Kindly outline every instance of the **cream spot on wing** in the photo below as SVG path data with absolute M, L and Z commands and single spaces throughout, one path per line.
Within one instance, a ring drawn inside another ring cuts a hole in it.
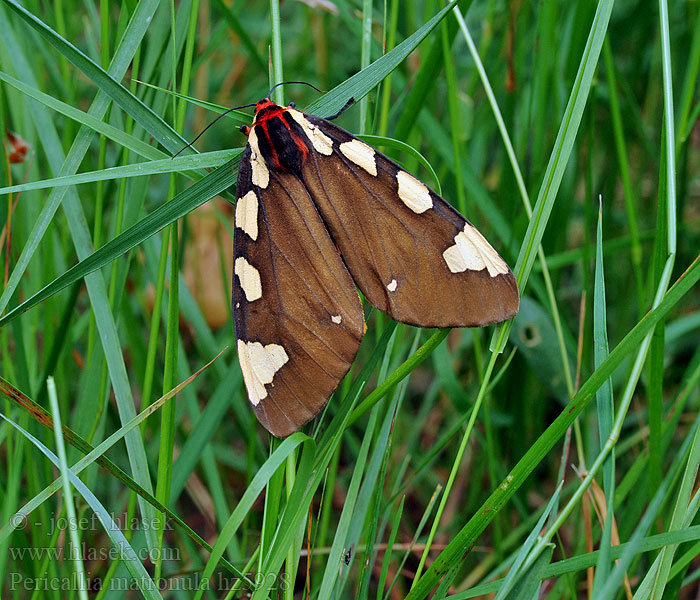
M 377 176 L 377 169 L 375 155 L 375 150 L 366 144 L 354 138 L 352 141 L 343 143 L 339 146 L 341 153 L 354 163 L 361 167 L 373 176 Z
M 342 319 L 341 315 L 334 315 L 336 316 L 332 316 L 331 319 L 334 322 L 332 323 L 340 324 L 342 320 Z
M 238 257 L 235 261 L 235 265 L 234 269 L 235 273 L 239 278 L 241 286 L 245 294 L 247 300 L 251 302 L 262 297 L 261 281 L 259 271 L 253 266 L 243 257 Z
M 284 348 L 277 344 L 269 344 L 264 346 L 258 342 L 246 342 L 238 339 L 237 345 L 239 361 L 251 404 L 256 405 L 268 395 L 265 384 L 271 384 L 275 375 L 284 364 L 288 362 L 289 358 Z
M 467 223 L 462 231 L 454 237 L 455 245 L 448 247 L 443 253 L 443 257 L 451 272 L 455 273 L 470 270 L 478 271 L 486 268 L 491 277 L 508 273 L 508 266 L 481 234 L 478 230 Z
M 300 112 L 294 109 L 288 109 L 288 112 L 292 117 L 302 128 L 311 142 L 315 150 L 321 154 L 328 156 L 332 154 L 333 150 L 332 145 L 332 140 L 327 136 L 316 126 L 312 123 Z
M 235 304 L 235 308 L 238 309 L 240 308 L 240 302 L 238 302 Z
M 235 225 L 251 237 L 252 240 L 257 240 L 258 232 L 258 201 L 257 196 L 253 190 L 250 190 L 242 197 L 237 200 L 235 214 Z
M 396 279 L 392 279 L 390 283 L 386 286 L 388 290 L 388 291 L 392 292 L 396 291 L 398 284 Z
M 433 205 L 431 196 L 427 186 L 405 171 L 399 171 L 396 176 L 398 184 L 398 195 L 405 205 L 414 212 L 420 214 L 430 209 Z
M 269 183 L 269 171 L 265 163 L 264 159 L 260 153 L 258 143 L 257 136 L 255 132 L 255 128 L 252 128 L 248 137 L 248 143 L 251 149 L 251 159 L 252 183 L 260 188 L 265 189 Z

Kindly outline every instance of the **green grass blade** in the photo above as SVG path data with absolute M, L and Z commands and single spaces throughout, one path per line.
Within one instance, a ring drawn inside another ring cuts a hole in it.
M 519 287 L 522 292 L 528 280 L 552 210 L 579 128 L 588 99 L 595 71 L 597 66 L 613 4 L 612 0 L 600 0 L 571 93 L 544 176 L 527 230 L 514 270 Z M 502 351 L 511 324 L 508 323 L 495 331 L 492 346 L 496 351 Z
M 496 510 L 508 500 L 571 424 L 599 389 L 626 357 L 636 350 L 644 338 L 654 327 L 700 279 L 700 255 L 689 267 L 664 297 L 657 307 L 643 318 L 612 351 L 607 358 L 582 386 L 565 409 L 536 441 L 510 472 L 498 489 L 494 491 L 475 516 L 455 535 L 453 539 L 437 558 L 412 590 L 407 598 L 418 598 L 428 592 L 474 542 L 495 515 Z
M 185 170 L 211 168 L 218 167 L 241 154 L 241 149 L 215 151 L 194 155 L 178 157 L 107 168 L 95 171 L 65 176 L 0 188 L 0 195 L 40 189 L 74 185 L 134 177 L 167 173 L 179 173 Z
M 84 277 L 121 256 L 125 253 L 206 201 L 233 185 L 235 181 L 235 172 L 238 160 L 234 160 L 222 166 L 163 205 L 136 224 L 66 271 L 27 300 L 5 314 L 0 320 L 1 327 L 26 310 L 48 298 L 72 283 Z
M 322 116 L 335 114 L 343 107 L 350 98 L 357 100 L 361 99 L 399 65 L 437 26 L 448 13 L 460 0 L 452 0 L 449 4 L 410 36 L 392 50 L 373 62 L 366 68 L 362 70 L 331 90 L 320 99 L 309 106 L 307 112 Z
M 238 503 L 221 532 L 213 549 L 210 557 L 202 574 L 200 588 L 195 596 L 195 600 L 199 599 L 207 588 L 208 582 L 214 571 L 227 545 L 241 524 L 244 518 L 270 479 L 281 465 L 286 461 L 288 455 L 301 445 L 314 444 L 313 440 L 301 433 L 295 433 L 284 440 L 258 471 Z
M 0 80 L 10 85 L 28 97 L 33 98 L 53 110 L 64 115 L 127 148 L 143 157 L 153 160 L 165 158 L 166 154 L 141 140 L 99 119 L 90 112 L 84 112 L 53 97 L 5 73 L 0 72 Z
M 68 475 L 72 484 L 86 501 L 97 516 L 111 540 L 120 558 L 127 567 L 139 590 L 144 597 L 153 600 L 162 598 L 157 587 L 146 570 L 133 548 L 126 539 L 120 528 L 114 522 L 105 508 L 81 480 L 69 470 Z M 37 439 L 28 432 L 0 413 L 0 417 L 18 430 L 57 467 L 59 467 L 59 458 Z
M 175 153 L 187 142 L 149 107 L 130 92 L 110 73 L 105 70 L 72 44 L 60 36 L 45 23 L 28 11 L 14 0 L 5 0 L 7 5 L 30 26 L 97 85 L 101 91 L 105 93 L 159 141 L 168 151 Z
M 609 354 L 609 350 L 607 334 L 607 311 L 602 246 L 602 205 L 599 209 L 596 243 L 596 258 L 594 300 L 594 362 L 595 368 L 599 367 Z M 593 592 L 594 596 L 602 584 L 607 580 L 611 567 L 609 556 L 612 545 L 612 527 L 614 515 L 615 475 L 615 450 L 613 447 L 603 467 L 603 488 L 605 493 L 607 510 L 600 545 L 600 557 L 597 565 Z M 599 439 L 601 450 L 612 431 L 614 414 L 613 387 L 610 377 L 603 384 L 596 394 Z
M 58 207 L 62 201 L 66 190 L 59 189 L 52 192 L 34 225 L 0 298 L 0 312 L 6 308 L 43 236 L 49 226 Z M 139 3 L 120 44 L 115 53 L 109 72 L 114 77 L 122 77 L 131 61 L 137 46 L 145 34 L 148 25 L 158 4 L 158 0 L 147 0 Z M 93 133 L 82 127 L 67 156 L 66 164 L 60 170 L 60 175 L 66 175 L 75 173 L 87 150 Z M 27 59 L 16 50 L 12 55 L 16 71 L 22 80 L 34 88 L 38 88 Z M 10 48 L 19 48 L 14 32 L 9 28 L 9 21 L 6 17 L 5 9 L 0 4 L 0 43 L 5 41 Z M 109 98 L 99 91 L 87 113 L 97 119 L 103 118 L 109 104 Z M 15 3 L 12 5 L 24 15 L 24 10 Z M 39 125 L 38 130 L 42 131 L 43 127 Z
M 78 594 L 81 600 L 87 600 L 87 583 L 83 561 L 82 554 L 79 550 L 81 546 L 79 539 L 75 507 L 70 479 L 70 468 L 67 461 L 65 446 L 62 435 L 61 417 L 55 384 L 53 378 L 49 377 L 47 382 L 48 394 L 54 425 L 54 435 L 56 443 L 58 463 L 61 475 L 61 482 L 64 500 L 66 504 L 66 512 L 70 523 L 69 527 L 70 545 L 74 549 L 70 552 L 76 568 Z

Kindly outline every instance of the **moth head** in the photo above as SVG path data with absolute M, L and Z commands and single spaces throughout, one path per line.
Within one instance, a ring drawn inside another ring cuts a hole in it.
M 264 112 L 268 109 L 273 109 L 279 108 L 269 97 L 265 97 L 258 101 L 255 106 L 255 118 L 262 112 Z
M 289 108 L 294 108 L 296 104 L 292 103 L 287 107 L 279 106 L 268 97 L 266 97 L 255 103 L 255 111 L 253 121 L 251 127 L 268 119 L 276 117 Z M 249 127 L 247 131 L 241 127 L 241 131 L 247 135 L 249 134 Z
M 261 99 L 256 103 L 255 110 L 256 115 L 261 110 L 269 106 L 274 106 L 274 104 L 269 97 L 266 97 Z

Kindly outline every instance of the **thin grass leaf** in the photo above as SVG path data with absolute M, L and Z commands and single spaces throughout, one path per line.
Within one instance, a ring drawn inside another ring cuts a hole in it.
M 212 547 L 190 528 L 179 516 L 163 505 L 151 494 L 140 486 L 117 466 L 104 456 L 105 452 L 131 431 L 135 429 L 173 396 L 182 390 L 214 362 L 225 351 L 221 351 L 215 358 L 159 399 L 153 403 L 94 448 L 74 432 L 65 426 L 62 428 L 63 437 L 86 455 L 72 466 L 72 472 L 77 475 L 93 463 L 96 462 L 132 490 L 142 496 L 157 509 L 163 512 L 193 540 L 210 552 Z M 60 481 L 56 480 L 13 514 L 8 523 L 0 529 L 0 542 L 9 539 L 12 532 L 25 521 L 27 515 L 34 511 L 60 487 Z M 15 388 L 0 377 L 0 391 L 23 408 L 27 410 L 41 423 L 47 427 L 53 427 L 50 415 Z M 240 571 L 222 558 L 222 562 L 230 572 L 239 577 L 243 576 Z
M 377 589 L 378 593 L 377 596 L 378 600 L 382 598 L 382 594 L 385 590 L 388 572 L 391 563 L 391 559 L 394 545 L 398 532 L 399 525 L 403 514 L 405 499 L 405 495 L 401 500 L 396 510 L 392 521 L 392 525 L 389 536 L 387 540 L 387 546 L 384 555 L 379 579 Z
M 256 473 L 221 532 L 213 549 L 201 578 L 202 583 L 195 596 L 195 600 L 199 599 L 207 588 L 208 582 L 214 571 L 228 544 L 253 504 L 269 480 L 293 450 L 301 445 L 312 444 L 315 442 L 303 434 L 298 432 L 286 438 Z
M 431 183 L 433 188 L 439 195 L 442 193 L 439 178 L 433 167 L 427 159 L 417 150 L 408 144 L 400 140 L 374 135 L 365 134 L 357 136 L 373 146 L 378 147 L 382 146 L 395 149 L 405 153 L 414 158 L 427 169 L 431 177 Z
M 177 132 L 164 121 L 151 109 L 124 87 L 112 73 L 105 70 L 72 44 L 63 38 L 46 24 L 14 0 L 5 0 L 6 4 L 10 8 L 49 43 L 79 69 L 116 103 L 129 114 L 152 135 L 169 151 L 174 153 L 187 142 Z
M 477 537 L 493 518 L 496 512 L 515 492 L 588 403 L 593 398 L 595 393 L 626 357 L 634 351 L 653 328 L 700 279 L 700 255 L 673 286 L 654 310 L 647 314 L 625 337 L 581 387 L 569 404 L 525 454 L 471 520 L 455 535 L 453 539 L 434 561 L 407 598 L 420 597 L 423 592 L 431 589 L 450 568 L 475 541 Z
M 696 515 L 689 511 L 690 498 L 694 491 L 698 470 L 700 466 L 700 428 L 697 428 L 694 436 L 679 492 L 676 497 L 672 518 L 669 527 L 669 532 L 677 531 L 686 527 L 693 521 Z M 670 544 L 664 547 L 659 557 L 659 564 L 657 573 L 653 578 L 653 583 L 649 598 L 659 600 L 663 597 L 666 586 L 669 580 L 675 552 L 677 548 L 677 544 Z
M 153 160 L 165 158 L 166 154 L 141 140 L 103 121 L 90 112 L 84 112 L 57 99 L 0 71 L 0 80 L 20 91 L 26 96 L 36 100 L 52 110 L 64 115 L 102 135 L 143 157 Z
M 700 539 L 700 526 L 691 526 L 681 531 L 670 533 L 666 533 L 649 536 L 634 544 L 627 542 L 611 548 L 611 559 L 616 560 L 628 552 L 634 557 L 641 554 L 658 550 L 670 544 L 689 542 Z M 555 562 L 546 567 L 542 575 L 542 579 L 548 579 L 560 577 L 567 574 L 579 573 L 587 568 L 595 565 L 599 559 L 600 552 L 597 550 L 590 553 L 586 553 L 570 558 Z M 465 591 L 449 596 L 450 600 L 465 600 L 497 592 L 503 580 L 499 580 L 475 586 Z
M 635 546 L 641 543 L 652 524 L 658 515 L 664 499 L 682 466 L 690 458 L 691 450 L 691 438 L 687 438 L 683 444 L 681 451 L 675 458 L 673 463 L 666 473 L 664 478 L 631 536 L 627 545 L 615 567 L 599 593 L 599 599 L 604 600 L 611 600 L 617 596 L 619 583 L 630 566 L 635 556 Z M 697 455 L 698 448 L 697 441 L 700 422 L 700 418 L 694 423 L 693 448 L 693 454 Z M 697 471 L 697 461 L 693 468 Z
M 528 280 L 552 210 L 578 131 L 587 102 L 613 5 L 612 0 L 600 0 L 571 93 L 544 176 L 527 230 L 514 270 L 519 289 L 523 290 Z M 494 351 L 501 352 L 507 338 L 507 333 L 511 326 L 511 321 L 495 331 L 491 346 Z
M 57 451 L 58 465 L 61 475 L 61 482 L 66 510 L 70 525 L 69 529 L 70 545 L 73 549 L 70 553 L 74 563 L 77 576 L 77 582 L 78 594 L 81 600 L 87 600 L 87 582 L 83 563 L 82 554 L 79 550 L 81 546 L 79 541 L 75 507 L 70 480 L 70 468 L 67 462 L 65 447 L 63 441 L 61 419 L 55 384 L 53 378 L 49 377 L 47 383 L 49 401 L 54 422 L 54 431 Z
M 51 193 L 24 246 L 0 299 L 0 312 L 4 311 L 16 289 L 22 276 L 63 199 L 66 190 L 58 189 Z M 109 73 L 116 78 L 124 75 L 137 47 L 143 37 L 157 7 L 159 0 L 147 0 L 138 4 L 121 42 L 116 50 Z M 76 137 L 63 165 L 56 174 L 68 175 L 76 172 L 88 148 L 93 133 L 83 127 Z M 22 79 L 32 87 L 37 88 L 36 82 L 28 62 L 20 52 L 14 52 L 12 56 L 15 64 L 15 69 Z M 4 8 L 0 4 L 0 42 L 5 41 L 10 48 L 19 48 L 14 33 L 9 27 L 9 23 Z M 96 119 L 102 119 L 109 105 L 109 98 L 99 91 L 87 113 Z M 24 13 L 23 9 L 14 2 L 13 7 Z M 38 126 L 37 130 L 42 131 L 44 127 Z
M 113 385 L 119 413 L 124 422 L 136 415 L 123 357 L 120 350 L 115 323 L 109 302 L 104 281 L 100 273 L 94 273 L 85 278 L 98 330 L 105 353 L 107 368 Z M 42 131 L 42 142 L 51 168 L 55 174 L 66 174 L 77 168 L 92 134 L 82 127 L 68 155 L 64 156 L 55 128 L 44 108 L 38 107 L 32 113 L 37 129 Z M 73 189 L 66 193 L 64 208 L 72 238 L 79 258 L 85 258 L 92 250 L 91 238 L 81 204 Z M 131 468 L 135 479 L 143 488 L 150 492 L 151 484 L 143 439 L 133 431 L 125 439 Z M 12 54 L 16 68 L 30 84 L 36 87 L 35 78 L 30 63 L 21 52 L 17 51 Z M 32 233 L 32 242 L 22 250 L 30 256 L 48 224 L 47 220 L 36 224 Z M 54 199 L 41 213 L 50 220 L 63 195 L 60 188 L 52 193 Z M 151 519 L 155 516 L 152 507 L 142 499 L 138 500 L 144 518 Z M 150 548 L 155 545 L 155 536 L 152 530 L 146 528 L 145 535 Z M 95 112 L 104 114 L 108 103 L 100 103 L 96 100 L 93 106 Z M 136 27 L 126 34 L 138 39 L 144 33 Z M 12 289 L 9 283 L 0 301 L 1 306 Z M 18 265 L 13 272 L 21 274 L 24 270 Z M 115 56 L 115 64 L 122 66 Z M 149 5 L 144 2 L 145 10 Z M 3 21 L 0 17 L 0 29 Z M 118 55 L 121 60 L 126 57 Z
M 602 245 L 602 203 L 599 209 L 596 243 L 596 258 L 594 300 L 594 364 L 597 369 L 609 354 L 607 331 L 607 314 Z M 603 467 L 603 487 L 606 499 L 606 512 L 604 526 L 601 538 L 599 562 L 596 567 L 593 595 L 608 578 L 611 567 L 609 557 L 612 544 L 612 527 L 614 516 L 615 478 L 615 452 L 613 448 Z M 596 394 L 599 439 L 601 450 L 613 429 L 614 407 L 612 380 L 610 378 L 605 381 Z
M 83 278 L 103 266 L 118 258 L 128 251 L 214 196 L 229 188 L 235 181 L 234 174 L 239 158 L 223 165 L 201 180 L 197 182 L 133 226 L 63 273 L 52 282 L 12 310 L 8 311 L 0 320 L 1 327 L 22 313 L 78 280 Z
M 178 157 L 107 168 L 95 171 L 59 177 L 20 184 L 0 189 L 0 195 L 40 189 L 74 185 L 111 180 L 168 173 L 179 173 L 184 170 L 217 167 L 238 157 L 241 153 L 241 149 L 208 152 L 195 155 Z
M 68 475 L 72 484 L 85 500 L 98 517 L 117 552 L 129 571 L 142 595 L 146 598 L 153 600 L 162 598 L 157 587 L 142 564 L 132 546 L 128 543 L 121 530 L 114 522 L 105 508 L 81 480 L 69 470 Z M 57 467 L 59 467 L 59 458 L 32 435 L 1 413 L 0 417 L 19 431 Z
M 333 597 L 339 575 L 338 571 L 346 551 L 352 544 L 345 541 L 351 526 L 351 520 L 355 512 L 355 504 L 357 500 L 361 482 L 365 472 L 366 462 L 370 444 L 372 440 L 374 427 L 374 419 L 370 419 L 370 426 L 366 428 L 365 433 L 345 499 L 343 508 L 331 548 L 318 596 L 321 600 Z
M 536 600 L 540 597 L 543 575 L 545 570 L 551 561 L 554 548 L 554 544 L 549 543 L 544 547 L 535 560 L 521 576 L 517 581 L 508 595 L 503 597 L 511 600 Z
M 392 50 L 373 62 L 366 68 L 357 73 L 333 89 L 308 107 L 307 112 L 324 116 L 332 115 L 338 112 L 347 102 L 351 98 L 358 100 L 362 98 L 388 75 L 426 38 L 448 13 L 460 0 L 452 0 L 449 4 L 410 36 Z
M 524 580 L 531 581 L 534 575 L 538 575 L 551 560 L 551 553 L 553 546 L 549 544 L 542 545 L 538 544 L 538 538 L 549 516 L 557 505 L 563 483 L 561 481 L 544 510 L 537 523 L 529 534 L 517 555 L 494 600 L 502 600 L 509 598 L 527 597 L 527 595 L 519 596 L 521 592 L 517 590 L 525 585 Z M 542 565 L 541 560 L 544 555 L 548 561 Z M 537 584 L 535 591 L 539 590 L 539 578 Z M 547 554 L 547 547 L 550 548 Z

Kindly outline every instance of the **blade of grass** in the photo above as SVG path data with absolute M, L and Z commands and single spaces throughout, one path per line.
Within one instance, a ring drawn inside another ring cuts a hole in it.
M 133 399 L 119 342 L 115 323 L 108 300 L 104 279 L 100 273 L 93 273 L 86 278 L 86 282 L 115 395 L 120 416 L 124 423 L 135 415 Z M 39 106 L 31 114 L 38 130 L 42 131 L 41 141 L 46 153 L 50 167 L 54 173 L 66 174 L 77 169 L 93 133 L 82 127 L 68 155 L 64 156 L 55 128 L 44 108 Z M 72 238 L 79 258 L 85 258 L 92 250 L 91 237 L 81 205 L 76 193 L 71 188 L 59 188 L 55 197 L 59 203 L 65 192 L 64 208 Z M 131 468 L 135 479 L 149 493 L 152 489 L 143 440 L 135 431 L 125 438 Z M 29 62 L 21 52 L 17 51 L 12 54 L 16 70 L 31 85 L 36 86 L 36 80 Z M 148 503 L 138 500 L 144 519 L 154 519 L 154 512 Z M 145 533 L 150 547 L 155 545 L 155 533 L 148 528 Z M 94 110 L 102 115 L 107 106 L 106 100 Z M 135 37 L 144 33 L 136 28 L 130 35 Z M 50 219 L 54 213 L 46 214 L 46 208 L 42 213 Z M 18 272 L 19 264 L 12 273 Z M 40 235 L 35 239 L 38 245 Z M 0 17 L 0 29 L 3 21 Z M 38 223 L 33 232 L 37 232 Z
M 602 243 L 602 201 L 599 209 L 596 242 L 596 257 L 594 299 L 594 365 L 597 369 L 609 354 L 607 331 L 607 315 Z M 610 572 L 610 552 L 612 545 L 612 527 L 614 516 L 615 478 L 615 451 L 613 447 L 603 467 L 603 487 L 607 503 L 604 526 L 601 538 L 599 559 L 596 569 L 593 591 L 593 597 L 607 579 Z M 613 427 L 614 406 L 612 380 L 608 377 L 596 394 L 599 439 L 602 452 L 604 441 L 611 435 Z
M 238 157 L 220 167 L 204 178 L 191 186 L 170 201 L 164 204 L 136 224 L 66 271 L 38 292 L 0 318 L 1 327 L 23 312 L 71 284 L 119 257 L 165 227 L 186 214 L 212 197 L 227 189 L 235 183 L 235 171 L 237 167 Z
M 471 520 L 456 534 L 448 545 L 433 562 L 416 586 L 410 592 L 407 599 L 422 597 L 436 585 L 439 580 L 451 567 L 475 542 L 478 535 L 482 532 L 498 511 L 520 486 L 590 401 L 600 387 L 623 361 L 635 351 L 653 328 L 700 279 L 700 257 L 699 255 L 665 295 L 655 308 L 646 315 L 622 340 L 581 387 L 564 410 L 535 442 L 510 472 L 499 487 L 493 492 Z
M 269 480 L 286 460 L 287 456 L 296 448 L 301 445 L 311 444 L 315 445 L 314 441 L 303 433 L 297 432 L 286 438 L 270 456 L 256 473 L 218 537 L 201 577 L 201 584 L 195 596 L 195 600 L 201 599 L 202 595 L 208 588 L 208 582 L 231 539 L 243 521 L 245 516 L 264 488 Z
M 0 188 L 0 195 L 33 190 L 75 185 L 94 182 L 128 178 L 167 173 L 180 173 L 184 170 L 210 168 L 218 167 L 242 154 L 240 149 L 207 152 L 195 155 L 175 157 L 108 168 L 95 171 L 57 177 Z
M 521 294 L 524 289 L 528 279 L 550 215 L 573 147 L 590 91 L 613 5 L 612 0 L 601 0 L 598 5 L 567 106 L 557 136 L 531 218 L 514 271 Z M 500 352 L 507 339 L 507 333 L 511 326 L 510 320 L 495 331 L 492 343 L 493 350 Z
M 612 9 L 612 0 L 601 0 L 598 6 L 572 91 L 533 212 L 514 271 L 521 294 L 528 279 L 558 191 L 568 159 L 571 153 L 586 103 Z M 427 558 L 430 546 L 436 532 L 455 477 L 469 438 L 494 366 L 497 353 L 502 352 L 512 325 L 512 320 L 497 327 L 493 335 L 491 346 L 492 353 L 475 403 L 475 407 L 462 440 L 447 483 L 446 489 L 437 512 L 419 568 L 408 598 L 421 597 L 438 582 L 434 579 L 435 563 L 431 568 L 433 575 L 427 579 L 424 587 L 419 578 L 422 566 Z M 442 576 L 450 570 L 451 566 L 442 571 Z
M 82 124 L 140 155 L 153 160 L 165 158 L 166 154 L 143 141 L 98 118 L 91 112 L 84 112 L 49 95 L 44 93 L 22 81 L 14 78 L 4 72 L 0 72 L 0 80 L 20 91 L 26 96 L 34 99 L 49 108 L 68 117 L 78 123 Z
M 117 81 L 123 76 L 124 71 L 118 74 L 105 70 L 72 44 L 59 35 L 45 23 L 14 0 L 5 0 L 6 5 L 11 9 L 90 79 L 115 102 L 128 113 L 169 151 L 174 153 L 187 143 L 176 131 L 163 120 L 150 108 Z
M 61 482 L 68 520 L 70 541 L 69 548 L 72 548 L 68 554 L 73 560 L 77 577 L 77 587 L 78 595 L 81 600 L 87 600 L 87 584 L 78 532 L 75 508 L 70 479 L 70 469 L 68 465 L 65 447 L 62 435 L 61 418 L 55 383 L 51 376 L 47 381 L 48 394 L 54 425 L 54 435 L 56 444 L 58 463 L 61 475 Z
M 72 471 L 77 475 L 94 462 L 96 462 L 132 490 L 143 497 L 157 509 L 166 513 L 171 520 L 175 523 L 195 542 L 211 553 L 212 547 L 191 529 L 180 517 L 158 501 L 153 495 L 146 491 L 111 461 L 104 456 L 105 452 L 131 431 L 138 427 L 146 418 L 155 412 L 175 394 L 182 390 L 214 362 L 224 351 L 161 398 L 148 407 L 94 448 L 65 425 L 62 430 L 64 438 L 73 446 L 86 455 L 72 466 Z M 60 481 L 56 480 L 14 513 L 8 524 L 0 528 L 0 541 L 8 539 L 14 529 L 22 524 L 27 515 L 36 509 L 60 488 Z M 14 387 L 0 377 L 0 392 L 33 415 L 35 419 L 47 427 L 52 427 L 52 421 L 49 414 Z M 245 575 L 222 558 L 222 562 L 231 573 L 244 579 Z
M 370 443 L 373 437 L 375 419 L 371 417 L 369 425 L 365 430 L 362 443 L 357 458 L 348 490 L 345 499 L 343 507 L 331 548 L 319 591 L 318 597 L 325 600 L 331 598 L 339 577 L 338 570 L 346 550 L 350 546 L 346 544 L 346 538 L 351 526 L 351 520 L 355 512 L 355 507 L 360 487 L 365 470 Z
M 0 299 L 0 313 L 5 310 L 18 285 L 21 278 L 62 200 L 66 191 L 59 189 L 51 193 L 24 246 Z M 157 7 L 159 0 L 147 0 L 139 3 L 112 61 L 112 65 L 109 72 L 116 77 L 122 77 L 131 62 L 135 51 L 142 39 Z M 66 163 L 58 174 L 65 175 L 74 173 L 82 160 L 94 133 L 82 127 L 67 156 Z M 5 41 L 10 48 L 19 48 L 5 14 L 4 8 L 0 5 L 0 43 Z M 103 92 L 98 92 L 88 112 L 92 116 L 97 119 L 102 119 L 109 104 L 109 99 Z M 31 71 L 29 64 L 19 51 L 12 54 L 15 61 L 15 70 L 22 75 L 21 79 L 25 82 L 33 82 L 35 77 L 28 75 Z M 31 85 L 36 88 L 36 84 Z
M 338 112 L 351 97 L 357 100 L 361 99 L 399 65 L 433 30 L 456 4 L 463 0 L 453 0 L 421 27 L 392 50 L 371 63 L 367 68 L 360 71 L 334 88 L 317 101 L 311 104 L 307 111 L 314 114 L 325 115 L 332 115 Z
M 631 245 L 631 254 L 637 287 L 637 297 L 640 308 L 644 305 L 644 298 L 642 268 L 642 254 L 637 221 L 637 210 L 638 202 L 632 188 L 628 155 L 624 132 L 621 112 L 619 103 L 615 73 L 615 66 L 609 40 L 606 38 L 603 48 L 603 54 L 605 69 L 610 98 L 610 107 L 617 158 L 624 195 L 626 213 Z
M 141 594 L 149 600 L 162 599 L 157 587 L 120 529 L 110 516 L 106 509 L 78 477 L 69 470 L 66 472 L 72 484 L 85 500 L 97 516 L 115 548 L 120 559 L 124 562 Z M 59 467 L 59 458 L 36 438 L 0 412 L 0 417 L 19 431 L 57 467 Z
M 517 584 L 522 584 L 523 579 L 531 579 L 530 575 L 528 571 L 532 566 L 533 561 L 536 561 L 545 549 L 541 546 L 535 555 L 529 553 L 534 551 L 540 532 L 544 526 L 547 519 L 558 502 L 558 498 L 563 484 L 561 481 L 559 485 L 552 496 L 535 526 L 531 531 L 522 546 L 515 559 L 494 600 L 504 600 L 507 598 L 515 598 L 520 597 L 515 593 Z M 546 566 L 551 558 L 551 552 L 547 561 L 544 566 Z M 539 577 L 537 581 L 539 588 Z

